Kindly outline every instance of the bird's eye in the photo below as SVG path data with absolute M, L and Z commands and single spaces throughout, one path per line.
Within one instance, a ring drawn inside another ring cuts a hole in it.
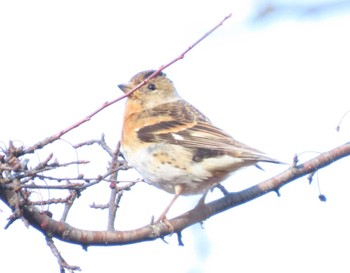
M 148 90 L 152 91 L 156 90 L 156 86 L 152 83 L 150 83 L 150 85 L 149 83 L 147 87 L 148 89 Z

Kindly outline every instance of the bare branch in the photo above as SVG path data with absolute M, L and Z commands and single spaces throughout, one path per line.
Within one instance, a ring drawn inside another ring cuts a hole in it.
M 112 158 L 113 154 L 113 151 L 107 144 L 105 140 L 105 137 L 103 133 L 100 140 L 91 140 L 80 143 L 73 146 L 75 148 L 80 148 L 84 146 L 88 146 L 90 145 L 97 144 L 101 146 Z
M 163 70 L 179 60 L 184 58 L 185 54 L 186 54 L 198 44 L 201 42 L 218 28 L 228 19 L 232 16 L 230 14 L 224 18 L 219 24 L 206 33 L 198 40 L 186 50 L 173 60 L 166 64 L 162 66 L 155 72 L 137 86 L 132 90 L 125 94 L 109 102 L 106 102 L 101 106 L 81 120 L 61 131 L 37 143 L 32 146 L 25 149 L 17 154 L 19 156 L 25 154 L 33 153 L 35 151 L 41 149 L 45 146 L 59 139 L 64 135 L 88 121 L 90 121 L 93 117 L 104 109 L 117 102 L 125 98 L 133 92 L 148 82 L 152 78 L 159 74 Z
M 187 212 L 175 218 L 169 220 L 174 232 L 179 232 L 195 223 L 199 223 L 219 213 L 245 203 L 273 191 L 275 192 L 288 183 L 301 177 L 314 172 L 329 165 L 342 158 L 350 155 L 350 144 L 348 143 L 324 153 L 308 161 L 292 167 L 281 173 L 263 182 L 237 193 L 231 193 L 222 198 L 207 204 L 202 204 Z M 23 208 L 23 215 L 33 227 L 46 234 L 48 232 L 58 239 L 72 243 L 79 244 L 86 246 L 97 245 L 121 245 L 134 243 L 144 241 L 154 240 L 165 236 L 172 232 L 166 224 L 160 223 L 145 226 L 134 230 L 126 231 L 89 231 L 76 228 L 64 223 L 53 220 L 44 213 L 42 213 L 34 207 L 31 206 Z M 14 192 L 0 191 L 0 197 L 4 200 L 9 200 Z M 4 196 L 4 192 L 6 192 L 10 196 Z
M 78 195 L 77 191 L 73 190 L 70 190 L 70 194 L 66 199 L 64 210 L 61 217 L 61 222 L 65 222 L 67 218 L 69 212 L 74 202 L 78 196 Z
M 72 266 L 67 263 L 62 256 L 54 243 L 51 237 L 46 236 L 46 240 L 47 244 L 56 258 L 60 268 L 60 272 L 65 272 L 65 269 L 67 269 L 72 273 L 75 271 L 81 271 L 80 267 L 76 266 Z

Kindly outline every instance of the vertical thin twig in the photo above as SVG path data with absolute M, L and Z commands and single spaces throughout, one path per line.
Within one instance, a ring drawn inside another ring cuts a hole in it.
M 63 273 L 65 272 L 65 269 L 67 269 L 72 273 L 75 271 L 81 271 L 80 267 L 76 266 L 72 266 L 67 263 L 62 256 L 54 243 L 51 237 L 47 236 L 46 235 L 46 240 L 47 244 L 51 250 L 53 254 L 56 258 L 60 268 L 60 272 Z
M 66 222 L 67 217 L 70 210 L 77 196 L 77 192 L 74 190 L 70 190 L 70 196 L 71 197 L 67 198 L 67 202 L 65 202 L 64 209 L 64 210 L 61 217 L 61 222 Z M 69 181 L 68 183 L 70 184 Z
M 118 191 L 118 186 L 116 182 L 112 182 L 113 184 L 111 189 L 111 193 L 109 203 L 108 210 L 109 208 L 107 229 L 110 230 L 114 230 L 114 226 L 116 215 L 117 210 L 118 208 L 118 204 L 116 204 L 116 199 L 119 189 Z M 111 163 L 110 164 L 110 171 L 114 169 L 118 169 L 119 165 L 118 157 L 120 152 L 120 142 L 118 142 L 117 146 L 113 154 Z M 112 174 L 112 179 L 113 181 L 117 181 L 118 174 L 118 170 Z

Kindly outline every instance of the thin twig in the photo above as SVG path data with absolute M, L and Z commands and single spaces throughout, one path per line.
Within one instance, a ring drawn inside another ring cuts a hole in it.
M 22 185 L 21 188 L 30 189 L 52 189 L 61 190 L 74 189 L 78 189 L 80 190 L 84 185 L 85 187 L 85 183 L 71 183 L 73 184 L 55 185 L 38 185 L 34 184 L 26 185 Z
M 92 203 L 90 206 L 90 208 L 99 209 L 108 209 L 110 206 L 110 202 L 106 203 L 108 204 L 100 204 Z M 131 183 L 127 183 L 129 184 L 117 188 L 116 192 L 123 192 L 128 190 L 138 182 L 130 182 Z M 114 202 L 117 206 L 118 207 L 120 200 L 121 195 L 119 198 L 117 195 L 115 195 L 115 199 L 113 199 Z M 112 221 L 113 220 L 109 220 L 108 222 Z M 111 197 L 110 199 L 112 199 Z
M 350 110 L 346 112 L 345 112 L 341 119 L 340 120 L 336 128 L 336 131 L 339 132 L 340 130 L 341 123 L 342 123 L 345 118 L 350 112 Z
M 113 154 L 113 151 L 107 144 L 105 140 L 105 136 L 103 133 L 100 140 L 91 140 L 80 143 L 73 146 L 75 149 L 80 148 L 84 146 L 88 146 L 90 145 L 97 144 L 101 146 L 112 158 Z
M 75 271 L 81 271 L 80 267 L 76 266 L 72 266 L 67 263 L 62 256 L 54 243 L 51 237 L 47 236 L 46 235 L 46 240 L 47 244 L 56 258 L 60 268 L 60 272 L 65 272 L 65 269 L 72 273 Z
M 52 198 L 47 200 L 33 201 L 26 201 L 26 205 L 41 205 L 39 206 L 54 204 L 66 204 L 71 197 L 71 195 L 67 196 L 69 197 L 63 198 Z
M 68 214 L 72 206 L 78 195 L 76 191 L 74 190 L 70 190 L 70 196 L 67 197 L 66 200 L 63 213 L 62 214 L 60 222 L 66 222 L 66 220 L 68 216 Z M 69 183 L 68 181 L 67 183 Z
M 67 133 L 83 124 L 88 121 L 90 121 L 93 117 L 104 109 L 117 102 L 125 98 L 145 84 L 151 79 L 157 75 L 163 70 L 178 61 L 184 58 L 185 55 L 192 49 L 201 42 L 218 28 L 228 19 L 231 17 L 231 13 L 222 20 L 216 26 L 206 33 L 186 50 L 177 57 L 165 65 L 162 65 L 160 68 L 134 88 L 125 94 L 109 102 L 106 102 L 101 106 L 81 120 L 72 125 L 49 137 L 37 143 L 30 147 L 29 147 L 18 153 L 20 155 L 31 153 L 57 140 Z
M 107 229 L 110 230 L 114 230 L 114 224 L 118 207 L 118 205 L 116 201 L 119 195 L 119 193 L 118 195 L 119 190 L 116 183 L 118 176 L 118 172 L 115 172 L 112 176 L 112 180 L 116 181 L 111 183 L 111 191 L 108 209 L 109 207 L 108 216 Z M 120 142 L 118 142 L 116 148 L 113 153 L 112 156 L 112 160 L 109 168 L 112 169 L 119 168 L 120 164 L 119 160 L 118 162 L 118 158 L 120 151 Z M 119 201 L 121 197 L 120 195 L 119 199 Z
M 187 50 L 186 50 L 177 57 L 171 61 L 164 65 L 160 66 L 160 68 L 153 73 L 147 78 L 134 88 L 116 100 L 117 101 L 118 101 L 128 96 L 147 83 L 148 81 L 156 76 L 162 71 L 176 62 L 184 58 L 187 53 L 197 45 L 201 42 L 218 28 L 228 19 L 233 15 L 229 14 L 218 24 L 210 30 L 203 35 L 203 36 L 190 46 L 189 46 Z
M 101 210 L 109 208 L 109 204 L 98 204 L 92 203 L 90 206 L 90 208 L 99 209 L 103 209 Z

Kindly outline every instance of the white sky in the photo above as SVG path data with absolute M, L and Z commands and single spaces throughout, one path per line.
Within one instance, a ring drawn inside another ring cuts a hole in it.
M 233 17 L 179 62 L 165 71 L 174 82 L 180 94 L 195 105 L 215 123 L 238 139 L 279 159 L 290 162 L 295 153 L 325 151 L 348 141 L 350 130 L 350 117 L 345 120 L 340 134 L 334 130 L 343 114 L 349 110 L 350 68 L 349 9 L 310 17 L 296 16 L 286 13 L 259 23 L 247 23 L 254 3 L 250 1 L 211 1 L 174 2 L 133 0 L 120 3 L 113 1 L 0 1 L 0 115 L 1 119 L 0 142 L 3 147 L 9 139 L 17 140 L 16 144 L 30 145 L 78 121 L 107 101 L 121 95 L 116 85 L 127 81 L 139 71 L 158 67 L 174 58 L 229 13 L 233 12 Z M 135 271 L 206 273 L 221 271 L 254 272 L 349 272 L 348 251 L 350 243 L 349 203 L 349 160 L 343 160 L 320 172 L 318 176 L 322 191 L 329 200 L 325 203 L 318 202 L 318 190 L 316 182 L 309 186 L 305 177 L 281 189 L 281 198 L 271 194 L 207 220 L 203 229 L 198 225 L 183 231 L 184 247 L 178 247 L 176 236 L 167 238 L 169 245 L 160 241 L 117 247 L 90 247 L 86 253 L 81 248 L 56 241 L 61 252 L 69 263 L 81 266 L 84 273 L 99 272 Z M 26 229 L 19 220 L 8 230 L 0 232 L 0 254 L 2 267 L 17 271 L 46 272 L 57 272 L 58 266 L 42 235 L 31 228 Z M 125 195 L 118 218 L 117 229 L 135 228 L 147 224 L 153 214 L 158 216 L 172 196 L 148 185 L 139 185 Z M 64 138 L 74 143 L 97 138 L 104 132 L 109 145 L 114 148 L 119 139 L 124 102 L 119 102 Z M 88 190 L 72 212 L 70 223 L 80 228 L 101 229 L 105 227 L 106 212 L 88 210 L 87 206 L 93 202 L 106 202 L 109 196 L 108 185 L 102 185 L 97 189 Z M 236 174 L 224 183 L 230 191 L 242 189 L 284 170 L 283 166 L 264 165 L 265 172 L 251 168 Z M 78 151 L 81 159 L 92 159 L 94 166 L 80 169 L 89 177 L 104 173 L 108 158 L 97 147 Z M 75 160 L 75 153 L 66 142 L 60 142 L 32 158 L 33 166 L 52 149 L 61 162 Z M 194 206 L 198 197 L 182 197 L 171 212 L 171 217 Z M 4 204 L 0 204 L 0 227 L 4 226 L 10 213 Z M 139 177 L 134 171 L 120 176 L 125 180 Z M 304 153 L 301 160 L 313 157 L 316 153 Z M 76 170 L 67 170 L 63 175 L 76 174 Z M 220 196 L 214 193 L 208 199 Z

